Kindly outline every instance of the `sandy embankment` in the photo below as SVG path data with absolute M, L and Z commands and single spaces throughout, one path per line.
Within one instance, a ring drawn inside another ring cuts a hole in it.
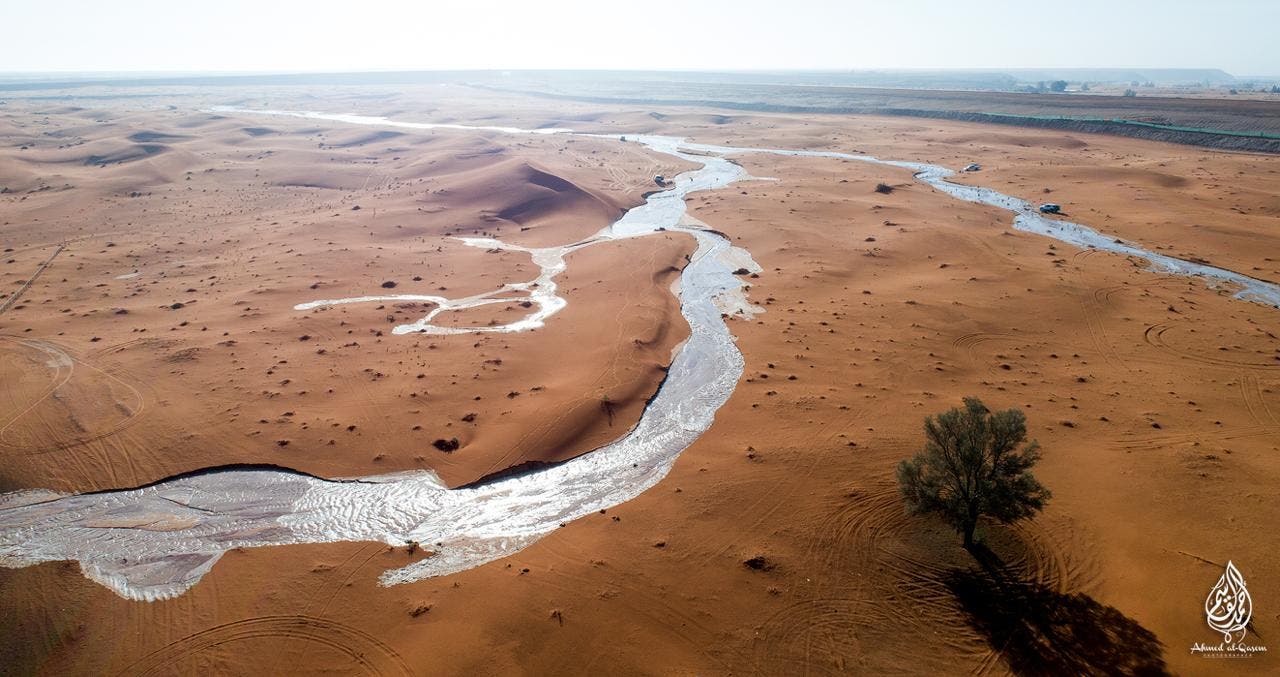
M 561 320 L 525 336 L 390 337 L 390 328 L 426 314 L 421 304 L 371 304 L 308 312 L 292 311 L 294 304 L 320 298 L 394 292 L 460 297 L 537 277 L 526 254 L 469 248 L 445 236 L 487 234 L 530 247 L 569 243 L 591 234 L 640 201 L 655 175 L 680 171 L 674 162 L 630 145 L 580 139 L 510 138 L 495 134 L 398 133 L 273 118 L 264 123 L 199 114 L 131 114 L 67 109 L 52 111 L 39 136 L 9 119 L 12 146 L 0 183 L 9 188 L 2 288 L 15 291 L 59 241 L 71 244 L 1 318 L 11 408 L 0 441 L 16 459 L 3 470 L 5 488 L 38 486 L 70 491 L 137 485 L 180 472 L 229 463 L 271 463 L 330 477 L 429 467 L 456 485 L 522 462 L 564 459 L 614 438 L 636 419 L 685 330 L 669 288 L 693 242 L 674 235 L 600 246 L 573 254 L 560 284 L 570 302 Z M 440 316 L 441 324 L 494 322 L 529 312 L 516 297 L 510 304 Z M 462 448 L 444 454 L 432 442 L 457 438 Z M 48 369 L 50 350 L 71 366 Z

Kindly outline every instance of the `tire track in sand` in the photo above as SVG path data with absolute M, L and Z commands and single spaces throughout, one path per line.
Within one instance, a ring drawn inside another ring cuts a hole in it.
M 935 641 L 951 650 L 945 654 L 972 657 L 972 674 L 986 674 L 999 666 L 999 647 L 992 647 L 974 632 L 953 630 L 965 627 L 963 613 L 947 580 L 953 572 L 974 566 L 973 559 L 957 547 L 947 555 L 934 556 L 939 543 L 954 543 L 955 533 L 931 519 L 907 515 L 896 487 L 884 486 L 845 494 L 843 504 L 825 511 L 804 554 L 815 574 L 815 596 L 786 606 L 757 627 L 753 669 L 760 674 L 836 673 L 846 669 L 875 670 L 885 666 L 846 665 L 857 658 L 867 658 L 864 651 L 905 632 L 919 635 L 922 642 Z M 1072 557 L 1068 553 L 1089 551 L 1069 521 L 1042 518 L 1035 523 L 1006 526 L 986 525 L 986 540 L 999 555 L 1007 572 L 1018 580 L 1064 594 L 1090 586 L 1098 575 L 1091 560 Z M 951 661 L 937 669 L 952 672 L 963 668 Z M 856 579 L 841 572 L 860 572 Z M 834 582 L 823 585 L 820 574 Z M 938 631 L 943 623 L 953 631 Z
M 173 667 L 178 662 L 206 651 L 241 641 L 260 639 L 271 639 L 280 642 L 300 642 L 320 645 L 349 657 L 364 675 L 414 675 L 413 671 L 397 651 L 371 634 L 336 621 L 301 615 L 282 615 L 257 617 L 216 625 L 173 642 L 133 663 L 118 674 L 140 677 Z
M 54 344 L 46 341 L 5 336 L 0 338 L 53 356 L 55 360 L 55 383 L 49 387 L 30 405 L 0 425 L 0 447 L 23 448 L 3 442 L 5 432 L 50 397 L 56 397 L 57 391 L 68 383 L 74 375 L 76 364 L 89 369 L 118 384 L 132 394 L 135 406 L 131 407 L 117 401 L 118 409 L 126 414 L 113 425 L 96 433 L 67 442 L 58 442 L 42 448 L 26 450 L 28 455 L 44 454 L 77 447 L 112 436 L 133 425 L 146 408 L 146 399 L 139 388 L 120 377 L 73 355 Z M 65 366 L 66 370 L 65 376 L 60 376 Z
M 1165 351 L 1186 359 L 1214 366 L 1242 368 L 1253 370 L 1280 370 L 1280 353 L 1272 361 L 1262 361 L 1236 360 L 1214 356 L 1175 345 L 1172 341 L 1177 332 L 1169 333 L 1178 325 L 1169 323 L 1158 323 L 1147 327 L 1144 333 L 1144 341 L 1155 348 Z
M 54 260 L 67 246 L 65 242 L 57 245 L 55 251 L 42 263 L 38 267 L 31 277 L 26 280 L 22 285 L 0 304 L 0 314 L 2 314 L 11 308 L 17 301 L 32 285 L 39 276 L 52 264 Z

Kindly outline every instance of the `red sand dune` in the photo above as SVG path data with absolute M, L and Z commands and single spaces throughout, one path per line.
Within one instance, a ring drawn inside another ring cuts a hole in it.
M 746 360 L 746 374 L 711 430 L 683 455 L 668 478 L 638 499 L 569 525 L 513 557 L 448 577 L 384 589 L 376 576 L 428 553 L 360 542 L 232 551 L 189 594 L 156 604 L 124 601 L 63 563 L 0 571 L 6 629 L 0 663 L 17 674 L 171 674 L 317 672 L 400 674 L 771 674 L 1119 671 L 1158 667 L 1192 674 L 1274 673 L 1273 657 L 1221 662 L 1190 655 L 1192 643 L 1217 641 L 1204 622 L 1203 601 L 1228 558 L 1243 570 L 1257 606 L 1252 629 L 1261 644 L 1279 635 L 1280 564 L 1270 555 L 1280 429 L 1280 350 L 1275 309 L 1236 300 L 1195 280 L 1155 275 L 1136 262 L 1011 230 L 1007 212 L 959 202 L 912 181 L 908 171 L 837 160 L 744 156 L 739 162 L 761 180 L 691 197 L 690 213 L 749 250 L 763 267 L 749 294 L 767 313 L 730 324 Z M 453 486 L 524 463 L 568 458 L 614 438 L 635 420 L 687 328 L 668 289 L 693 243 L 673 233 L 574 253 L 560 282 L 569 307 L 531 334 L 393 337 L 388 330 L 427 311 L 421 304 L 377 304 L 298 312 L 296 302 L 376 293 L 390 280 L 396 292 L 464 296 L 537 275 L 525 255 L 467 248 L 444 236 L 489 234 L 524 245 L 563 244 L 591 234 L 681 167 L 634 144 L 576 138 L 441 131 L 390 134 L 311 120 L 211 115 L 178 98 L 178 111 L 113 103 L 80 110 L 9 101 L 0 117 L 1 294 L 17 291 L 61 243 L 68 245 L 0 317 L 0 489 L 107 490 L 223 463 L 273 463 L 331 477 L 431 467 Z M 613 108 L 474 93 L 447 95 L 409 91 L 390 104 L 332 95 L 332 110 L 431 120 L 677 134 L 712 143 L 831 149 L 984 169 L 963 179 L 1030 199 L 1060 202 L 1075 220 L 1174 256 L 1195 256 L 1258 278 L 1280 280 L 1276 159 L 1105 137 L 921 120 Z M 1015 580 L 997 586 L 939 522 L 905 516 L 893 482 L 895 464 L 919 449 L 921 419 L 968 396 L 1024 411 L 1045 455 L 1036 474 L 1055 494 L 1043 516 L 1015 527 L 986 526 L 985 539 Z M 441 322 L 507 321 L 524 310 L 504 304 Z M 460 449 L 441 453 L 430 442 L 456 436 Z

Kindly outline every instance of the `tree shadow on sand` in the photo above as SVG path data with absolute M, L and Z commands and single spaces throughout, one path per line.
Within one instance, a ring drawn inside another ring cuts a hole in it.
M 1082 593 L 1060 593 L 1041 583 L 1022 581 L 992 552 L 980 543 L 971 549 L 982 569 L 953 569 L 946 579 L 969 623 L 1006 660 L 1013 673 L 1021 675 L 1169 675 L 1162 656 L 1163 647 L 1154 634 L 1113 607 L 1104 605 Z

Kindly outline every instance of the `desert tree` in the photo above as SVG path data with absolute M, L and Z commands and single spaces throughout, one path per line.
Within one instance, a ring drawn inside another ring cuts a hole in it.
M 1051 494 L 1029 471 L 1040 458 L 1039 445 L 1033 441 L 1024 445 L 1026 426 L 1024 414 L 1016 408 L 992 413 L 978 398 L 964 398 L 964 405 L 925 419 L 925 445 L 912 459 L 902 461 L 897 470 L 900 490 L 909 512 L 915 514 L 936 513 L 961 534 L 966 548 L 973 547 L 975 530 L 980 517 L 985 516 L 1007 523 L 1031 517 L 1042 509 Z

